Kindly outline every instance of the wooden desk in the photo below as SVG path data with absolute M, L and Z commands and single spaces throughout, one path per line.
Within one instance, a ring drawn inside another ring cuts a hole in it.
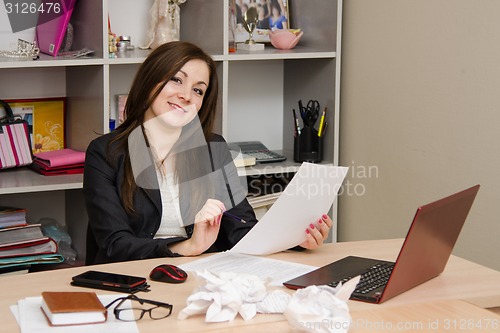
M 452 255 L 443 274 L 405 293 L 378 305 L 349 301 L 349 306 L 354 319 L 358 315 L 363 316 L 363 311 L 375 311 L 376 317 L 386 308 L 399 308 L 403 306 L 419 306 L 415 303 L 460 300 L 485 308 L 500 306 L 500 272 L 485 267 Z M 194 277 L 190 277 L 184 284 L 174 285 L 150 281 L 152 292 L 138 294 L 144 297 L 169 303 L 174 305 L 173 315 L 165 320 L 157 321 L 144 319 L 137 323 L 141 332 L 154 332 L 163 327 L 175 332 L 218 331 L 243 331 L 254 332 L 259 329 L 270 331 L 266 327 L 275 327 L 277 331 L 288 331 L 288 325 L 283 315 L 258 315 L 252 320 L 244 322 L 239 316 L 234 322 L 205 324 L 203 316 L 189 318 L 183 321 L 177 319 L 177 315 L 186 305 L 186 300 L 198 284 Z M 19 328 L 9 308 L 20 299 L 31 296 L 39 296 L 42 291 L 59 291 L 92 290 L 70 286 L 71 277 L 89 269 L 89 267 L 76 267 L 66 269 L 0 277 L 3 286 L 0 304 L 0 317 L 3 321 L 2 328 L 5 332 L 18 332 Z M 308 252 L 297 252 L 289 251 L 269 256 L 275 259 L 292 261 L 312 265 L 320 266 L 350 255 L 366 256 L 388 260 L 395 260 L 403 241 L 403 239 L 353 242 L 326 244 L 316 251 Z M 163 258 L 92 266 L 92 269 L 147 277 L 151 269 L 162 263 L 170 263 L 179 265 L 197 258 Z M 108 291 L 94 290 L 99 294 L 114 294 Z M 482 315 L 482 309 L 472 307 L 478 311 L 478 316 Z M 456 315 L 459 316 L 465 312 L 456 310 Z M 406 313 L 410 321 L 412 311 Z M 366 316 L 375 314 L 366 312 Z M 392 313 L 392 309 L 384 313 Z M 293 291 L 283 288 L 289 292 Z
M 447 300 L 427 303 L 416 303 L 393 307 L 374 308 L 369 310 L 351 311 L 352 322 L 348 333 L 374 333 L 379 332 L 390 333 L 424 333 L 428 332 L 441 333 L 469 333 L 473 332 L 482 333 L 498 333 L 500 329 L 500 316 L 489 311 L 466 302 L 458 300 Z M 242 326 L 237 328 L 220 328 L 215 331 L 219 333 L 228 333 L 232 332 L 245 333 L 263 332 L 284 333 L 296 333 L 285 320 L 268 323 L 258 323 Z M 312 327 L 313 323 L 308 326 Z

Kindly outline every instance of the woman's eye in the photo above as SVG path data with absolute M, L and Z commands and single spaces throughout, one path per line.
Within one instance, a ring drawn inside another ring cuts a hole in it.
M 171 80 L 172 81 L 178 83 L 182 83 L 182 80 L 180 78 L 176 77 L 172 77 Z
M 202 89 L 198 88 L 194 88 L 195 93 L 201 96 L 205 95 L 204 94 L 204 91 Z

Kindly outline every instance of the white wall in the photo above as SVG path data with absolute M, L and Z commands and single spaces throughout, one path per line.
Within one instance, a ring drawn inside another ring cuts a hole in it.
M 478 183 L 482 185 L 455 249 L 455 254 L 499 270 L 500 232 L 500 1 L 494 0 L 344 0 L 341 100 L 340 165 L 352 166 L 348 180 L 351 185 L 351 193 L 344 193 L 339 200 L 339 241 L 350 240 L 404 237 L 417 207 Z
M 8 15 L 6 10 L 4 6 L 4 1 L 0 6 L 0 51 L 10 51 L 17 48 L 18 39 L 22 39 L 30 42 L 34 41 L 35 37 L 35 29 L 31 28 L 14 34 L 12 33 L 12 29 Z

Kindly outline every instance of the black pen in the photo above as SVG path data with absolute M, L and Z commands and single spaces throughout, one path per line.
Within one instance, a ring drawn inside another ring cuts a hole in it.
M 232 214 L 227 212 L 226 210 L 223 214 L 237 221 L 242 223 L 246 223 L 246 221 L 245 220 L 238 217 Z
M 297 116 L 296 117 L 296 112 L 294 108 L 293 111 L 293 115 L 294 119 L 295 129 L 296 136 L 301 134 L 300 128 Z

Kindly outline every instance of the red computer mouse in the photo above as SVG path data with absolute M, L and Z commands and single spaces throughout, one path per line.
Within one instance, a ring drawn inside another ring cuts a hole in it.
M 187 279 L 188 275 L 185 271 L 173 265 L 169 264 L 163 264 L 156 267 L 151 271 L 149 276 L 151 280 L 163 282 L 168 283 L 182 283 Z

